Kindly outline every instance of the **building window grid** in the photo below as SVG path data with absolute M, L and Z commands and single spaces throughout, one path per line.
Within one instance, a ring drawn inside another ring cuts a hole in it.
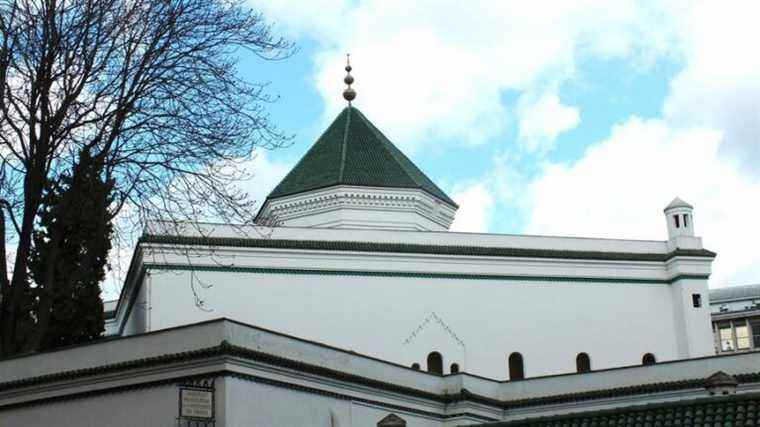
M 755 348 L 760 344 L 757 338 L 760 337 L 760 321 L 754 318 L 751 323 L 750 319 L 740 319 L 717 324 L 716 323 L 714 332 L 717 340 L 717 349 L 721 352 L 730 352 L 748 350 Z

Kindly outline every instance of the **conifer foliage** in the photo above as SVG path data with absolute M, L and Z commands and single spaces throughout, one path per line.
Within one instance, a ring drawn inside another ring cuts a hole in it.
M 34 244 L 29 265 L 32 279 L 35 284 L 33 291 L 32 313 L 35 319 L 42 319 L 47 315 L 50 325 L 38 348 L 45 349 L 84 342 L 100 336 L 104 328 L 103 304 L 101 298 L 100 284 L 105 277 L 113 229 L 109 209 L 112 199 L 113 183 L 103 179 L 103 163 L 83 151 L 71 173 L 62 175 L 60 182 L 51 184 L 50 189 L 44 196 L 39 228 L 34 237 Z
M 105 263 L 96 250 L 84 251 L 84 242 L 109 233 L 109 226 L 93 219 L 104 212 L 91 207 L 95 199 L 85 199 L 85 193 L 65 194 L 80 183 L 76 175 L 96 176 L 91 170 L 74 171 L 71 166 L 80 162 L 80 152 L 104 163 L 102 175 L 112 187 L 110 209 L 119 218 L 112 233 L 125 242 L 152 223 L 169 232 L 210 219 L 232 223 L 254 223 L 255 203 L 240 185 L 252 175 L 246 165 L 258 148 L 275 148 L 291 140 L 271 122 L 266 107 L 276 99 L 268 95 L 265 84 L 255 81 L 256 68 L 236 66 L 242 55 L 264 61 L 285 59 L 295 51 L 291 43 L 273 34 L 268 21 L 245 0 L 0 0 L 0 237 L 6 244 L 0 246 L 0 357 L 41 349 L 51 336 L 52 319 L 75 319 L 78 306 L 64 304 L 76 294 L 95 291 L 85 285 L 94 282 Z M 56 259 L 58 251 L 64 255 L 49 268 L 43 259 Z M 63 291 L 56 290 L 61 279 L 67 284 Z M 57 344 L 82 338 L 72 335 Z M 78 168 L 101 168 L 96 163 Z M 30 309 L 29 299 L 40 306 Z M 98 192 L 87 196 L 107 197 Z

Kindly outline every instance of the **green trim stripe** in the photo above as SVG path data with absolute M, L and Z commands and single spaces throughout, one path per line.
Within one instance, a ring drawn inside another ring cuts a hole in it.
M 422 278 L 475 280 L 508 281 L 543 282 L 602 283 L 660 284 L 671 284 L 679 280 L 688 279 L 706 280 L 710 275 L 680 275 L 667 280 L 649 279 L 600 278 L 584 277 L 546 276 L 529 276 L 507 275 L 446 273 L 366 271 L 310 269 L 289 269 L 230 266 L 192 265 L 179 265 L 152 263 L 147 263 L 144 267 L 154 270 L 181 271 L 232 272 L 267 274 L 312 275 L 329 276 L 383 277 Z

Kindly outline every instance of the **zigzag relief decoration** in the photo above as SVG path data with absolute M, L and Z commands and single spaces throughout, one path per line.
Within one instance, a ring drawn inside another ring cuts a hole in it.
M 435 312 L 431 312 L 431 314 L 425 318 L 421 324 L 405 339 L 403 344 L 406 345 L 410 344 L 417 336 L 424 329 L 433 321 L 442 327 L 457 344 L 462 347 L 466 347 L 464 343 L 458 336 Z

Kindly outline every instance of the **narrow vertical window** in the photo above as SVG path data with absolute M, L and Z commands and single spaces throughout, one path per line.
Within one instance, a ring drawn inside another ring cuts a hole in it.
M 760 320 L 755 320 L 750 322 L 752 332 L 754 347 L 759 349 L 760 345 Z
M 651 353 L 646 353 L 642 358 L 642 364 L 646 366 L 654 365 L 656 363 L 656 359 L 654 355 Z
M 683 217 L 683 224 L 685 228 L 688 228 L 689 226 L 689 218 L 688 214 L 684 214 Z
M 459 365 L 456 363 L 452 363 L 450 367 L 450 373 L 452 374 L 459 373 Z
M 427 368 L 428 372 L 437 374 L 442 375 L 443 373 L 443 362 L 441 354 L 437 352 L 431 352 L 427 358 Z
M 745 350 L 750 348 L 750 334 L 748 325 L 742 321 L 742 324 L 735 324 L 736 346 L 737 350 Z
M 733 351 L 735 348 L 734 342 L 733 335 L 730 324 L 719 325 L 720 350 L 723 352 Z
M 524 379 L 524 372 L 523 359 L 522 355 L 518 352 L 514 352 L 509 355 L 508 362 L 509 375 L 509 379 L 513 381 L 516 380 L 520 380 Z
M 576 358 L 576 362 L 577 372 L 581 373 L 590 372 L 591 370 L 591 364 L 590 359 L 587 353 L 582 352 L 578 354 Z
M 691 295 L 693 296 L 692 297 L 693 307 L 696 308 L 700 308 L 702 305 L 701 294 L 695 293 Z
M 674 220 L 675 222 L 675 226 L 676 228 L 680 228 L 680 219 L 679 215 L 673 215 Z

